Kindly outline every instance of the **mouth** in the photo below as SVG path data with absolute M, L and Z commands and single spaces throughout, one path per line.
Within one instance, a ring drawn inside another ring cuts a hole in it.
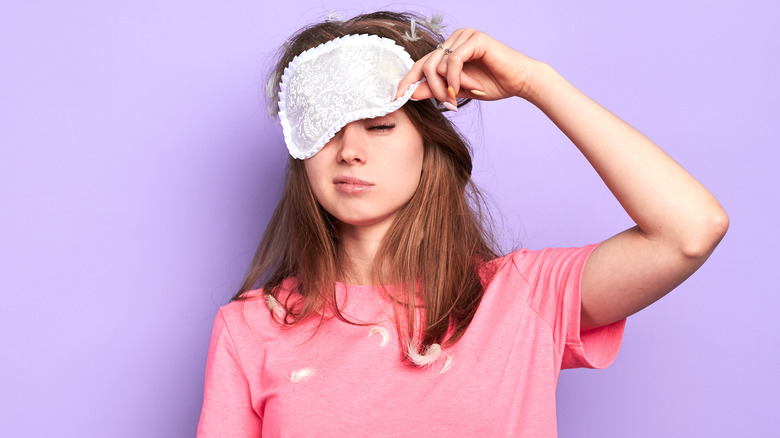
M 374 184 L 370 182 L 362 180 L 358 178 L 346 176 L 340 176 L 333 179 L 333 183 L 336 184 L 358 185 L 369 186 L 373 186 Z
M 337 191 L 346 194 L 358 194 L 366 192 L 374 186 L 375 184 L 358 178 L 346 176 L 340 176 L 333 179 L 333 183 Z

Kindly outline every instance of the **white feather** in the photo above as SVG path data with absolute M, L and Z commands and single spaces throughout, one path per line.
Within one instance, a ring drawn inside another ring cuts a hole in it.
M 380 347 L 384 347 L 388 344 L 390 336 L 389 331 L 383 327 L 377 326 L 370 329 L 368 337 L 370 338 L 373 334 L 379 333 L 382 338 L 379 345 Z
M 272 117 L 278 115 L 279 109 L 277 92 L 278 94 L 278 85 L 280 80 L 280 76 L 278 72 L 274 72 L 270 76 L 265 88 L 265 93 L 269 103 L 267 107 L 268 112 Z
M 289 378 L 292 383 L 298 383 L 302 380 L 313 376 L 316 374 L 316 370 L 313 368 L 305 368 L 298 370 L 293 370 Z
M 422 354 L 419 353 L 416 344 L 409 342 L 407 348 L 407 355 L 413 363 L 421 367 L 430 365 L 438 359 L 442 352 L 440 344 L 433 344 L 427 347 Z
M 280 79 L 281 78 L 277 71 L 271 74 L 266 85 L 265 93 L 267 98 L 272 99 L 276 98 L 277 94 L 276 88 Z
M 405 40 L 412 42 L 418 41 L 422 37 L 417 35 L 416 30 L 416 23 L 415 19 L 411 19 L 410 26 L 410 32 L 405 32 L 404 37 Z
M 439 13 L 435 13 L 430 19 L 426 19 L 425 22 L 427 26 L 433 33 L 438 34 L 443 36 L 442 29 L 446 26 L 442 24 L 443 20 L 443 16 Z
M 265 294 L 264 296 L 267 306 L 273 313 L 277 318 L 282 319 L 286 316 L 286 310 L 277 299 L 273 296 L 269 294 Z
M 446 360 L 440 372 L 441 373 L 443 373 L 447 371 L 452 365 L 454 361 L 454 354 L 449 354 L 445 353 Z

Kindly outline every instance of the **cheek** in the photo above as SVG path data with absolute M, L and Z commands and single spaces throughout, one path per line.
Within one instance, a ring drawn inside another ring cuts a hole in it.
M 422 172 L 423 164 L 425 156 L 424 147 L 422 138 L 417 137 L 415 142 L 416 144 L 412 151 L 410 159 L 409 158 L 410 166 L 409 164 L 410 169 L 414 169 L 414 173 L 416 174 L 418 183 Z
M 304 166 L 309 184 L 318 202 L 322 199 L 322 184 L 321 182 L 323 178 L 324 169 L 316 155 L 304 161 Z
M 404 159 L 399 162 L 395 171 L 395 175 L 402 177 L 404 191 L 413 193 L 417 188 L 420 182 L 424 157 L 423 148 L 421 144 L 419 148 L 415 148 L 409 151 L 408 155 Z

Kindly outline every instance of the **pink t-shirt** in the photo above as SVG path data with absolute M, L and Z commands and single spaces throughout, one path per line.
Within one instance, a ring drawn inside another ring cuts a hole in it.
M 345 315 L 373 324 L 365 326 L 352 325 L 333 319 L 326 322 L 312 339 L 314 323 L 283 329 L 272 320 L 263 297 L 224 305 L 217 314 L 208 356 L 203 407 L 198 430 L 198 437 L 304 437 L 309 436 L 418 437 L 447 436 L 451 437 L 500 436 L 556 437 L 555 393 L 560 368 L 584 367 L 601 368 L 608 366 L 617 355 L 625 321 L 580 333 L 580 281 L 583 265 L 595 245 L 570 249 L 519 250 L 499 260 L 502 264 L 488 288 L 474 318 L 464 336 L 455 345 L 444 350 L 436 362 L 423 368 L 401 361 L 395 326 L 387 316 L 388 302 L 371 286 L 336 285 Z

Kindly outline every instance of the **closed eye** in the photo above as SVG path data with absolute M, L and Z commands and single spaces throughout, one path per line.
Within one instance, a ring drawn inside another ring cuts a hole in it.
M 376 124 L 378 125 L 373 125 L 368 127 L 367 129 L 370 130 L 375 130 L 382 131 L 391 129 L 395 127 L 395 124 Z

